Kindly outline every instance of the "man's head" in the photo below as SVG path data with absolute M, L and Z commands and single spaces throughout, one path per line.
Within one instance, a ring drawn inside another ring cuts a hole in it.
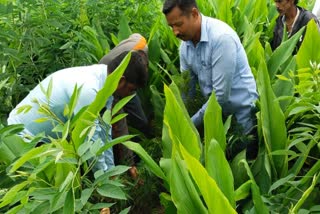
M 148 77 L 148 58 L 144 51 L 140 50 L 136 51 L 132 51 L 131 53 L 131 57 L 128 65 L 124 73 L 119 82 L 118 86 L 116 90 L 115 95 L 122 97 L 128 96 L 134 93 L 135 93 L 136 89 L 144 87 L 147 83 Z M 113 59 L 108 65 L 108 72 L 111 73 L 117 68 L 128 53 L 128 51 L 125 51 Z
M 114 59 L 119 55 L 124 52 L 127 51 L 127 52 L 133 50 L 142 50 L 147 56 L 148 54 L 148 47 L 146 39 L 140 34 L 136 33 L 132 34 L 126 39 L 122 41 L 105 55 L 99 62 L 101 64 L 105 64 L 107 65 Z
M 201 17 L 195 0 L 166 0 L 163 6 L 163 10 L 162 10 L 166 17 L 168 25 L 172 28 L 173 32 L 176 36 L 182 40 L 186 41 L 190 40 L 196 43 L 200 40 L 201 32 Z
M 288 14 L 288 13 L 292 8 L 296 8 L 297 3 L 298 5 L 298 0 L 274 0 L 274 1 L 276 5 L 277 10 L 280 15 L 284 15 Z

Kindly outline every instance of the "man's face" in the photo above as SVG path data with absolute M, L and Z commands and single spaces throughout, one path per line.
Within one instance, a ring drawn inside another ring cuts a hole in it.
M 187 14 L 183 14 L 180 8 L 176 7 L 174 7 L 166 16 L 167 22 L 170 27 L 171 27 L 173 32 L 175 36 L 184 41 L 192 40 L 195 34 L 194 27 L 196 20 L 193 14 L 191 13 Z
M 294 5 L 294 0 L 277 0 L 273 1 L 275 2 L 277 10 L 280 15 L 285 15 L 290 8 Z
M 123 98 L 124 97 L 129 96 L 135 93 L 137 89 L 137 86 L 134 84 L 129 82 L 124 78 L 126 77 L 122 77 L 122 79 L 120 81 L 115 93 L 119 98 Z

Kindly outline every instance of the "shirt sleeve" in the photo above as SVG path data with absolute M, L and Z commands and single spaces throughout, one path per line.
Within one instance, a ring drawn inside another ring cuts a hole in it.
M 218 102 L 222 108 L 226 105 L 230 96 L 232 84 L 232 80 L 234 73 L 236 69 L 236 55 L 237 47 L 235 42 L 231 35 L 222 35 L 217 41 L 214 45 L 211 57 L 211 82 L 214 93 L 215 91 L 216 97 Z M 208 104 L 208 100 L 191 118 L 193 122 L 198 127 L 203 121 L 204 114 Z

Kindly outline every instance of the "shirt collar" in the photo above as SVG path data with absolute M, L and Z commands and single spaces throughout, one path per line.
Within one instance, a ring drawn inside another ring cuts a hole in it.
M 297 9 L 297 13 L 294 20 L 293 24 L 292 25 L 292 29 L 294 25 L 300 14 L 300 10 L 298 6 Z M 286 18 L 284 14 L 281 19 L 283 24 L 287 23 L 286 22 Z
M 206 25 L 207 26 L 208 17 L 207 17 L 202 14 L 200 14 L 201 16 L 201 35 L 199 43 L 203 42 L 207 42 L 209 41 L 208 38 L 208 33 Z M 185 43 L 188 45 L 193 45 L 192 41 L 190 40 Z

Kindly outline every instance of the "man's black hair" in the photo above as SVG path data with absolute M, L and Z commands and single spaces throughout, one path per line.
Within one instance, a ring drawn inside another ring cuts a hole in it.
M 195 0 L 166 0 L 164 3 L 163 7 L 162 12 L 166 15 L 171 12 L 173 8 L 177 6 L 183 13 L 184 14 L 188 14 L 190 12 L 193 7 L 198 8 Z
M 127 81 L 135 85 L 139 88 L 146 86 L 148 78 L 148 63 L 146 54 L 143 51 L 139 50 L 137 51 L 132 51 L 130 60 L 126 69 L 124 72 L 123 76 L 125 77 Z M 114 71 L 120 64 L 125 57 L 129 52 L 130 51 L 125 51 L 118 56 L 108 64 L 108 69 L 110 73 Z

